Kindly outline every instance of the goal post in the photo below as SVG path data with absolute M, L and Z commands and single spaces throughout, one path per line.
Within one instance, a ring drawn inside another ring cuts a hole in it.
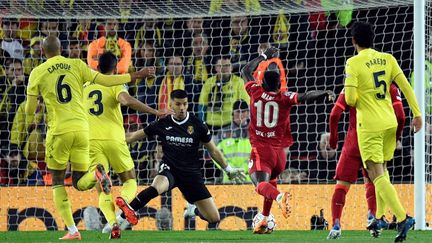
M 414 136 L 414 181 L 415 191 L 414 202 L 416 225 L 415 229 L 422 230 L 426 229 L 426 150 L 426 128 L 430 121 L 426 119 L 426 95 L 425 93 L 426 87 L 425 83 L 430 81 L 425 79 L 425 58 L 428 58 L 425 54 L 426 44 L 426 34 L 430 33 L 430 29 L 426 30 L 427 24 L 425 15 L 428 9 L 430 10 L 430 0 L 416 0 L 414 3 L 414 70 L 416 79 L 420 81 L 415 83 L 414 89 L 420 108 L 425 126 Z M 426 7 L 426 1 L 428 2 L 428 6 Z

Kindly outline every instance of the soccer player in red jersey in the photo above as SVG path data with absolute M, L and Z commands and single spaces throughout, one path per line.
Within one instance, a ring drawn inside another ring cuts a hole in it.
M 269 64 L 264 74 L 262 85 L 256 84 L 253 73 L 260 62 L 278 55 L 278 49 L 274 48 L 269 48 L 265 53 L 249 62 L 242 70 L 242 75 L 244 79 L 250 81 L 244 85 L 251 99 L 250 106 L 251 121 L 249 127 L 249 134 L 252 147 L 249 169 L 249 173 L 258 193 L 264 197 L 264 204 L 262 213 L 264 216 L 262 220 L 255 225 L 254 233 L 267 233 L 267 217 L 269 216 L 272 203 L 275 199 L 282 211 L 283 216 L 286 218 L 290 215 L 289 194 L 279 192 L 276 187 L 277 179 L 278 175 L 285 169 L 286 161 L 286 156 L 284 152 L 284 147 L 292 145 L 293 141 L 291 134 L 287 129 L 290 129 L 290 110 L 292 106 L 302 102 L 315 100 L 324 97 L 328 97 L 330 101 L 335 99 L 335 94 L 331 91 L 311 91 L 301 94 L 286 91 L 280 93 L 280 71 L 276 63 Z
M 332 110 L 330 116 L 330 135 L 329 144 L 332 149 L 336 149 L 338 141 L 338 123 L 342 113 L 349 108 L 349 126 L 340 158 L 337 165 L 335 177 L 337 181 L 332 199 L 331 207 L 332 211 L 333 227 L 328 235 L 327 239 L 338 239 L 341 235 L 341 218 L 346 196 L 351 184 L 356 182 L 359 169 L 362 169 L 366 191 L 366 198 L 368 206 L 368 218 L 383 218 L 384 210 L 377 210 L 376 204 L 375 189 L 373 184 L 369 179 L 366 171 L 363 167 L 357 140 L 356 121 L 356 109 L 348 106 L 345 101 L 345 95 L 343 89 L 335 105 Z M 401 100 L 400 91 L 393 83 L 390 88 L 390 92 L 393 106 L 398 122 L 398 126 L 396 135 L 398 139 L 401 135 L 405 121 L 405 114 Z M 379 237 L 379 231 L 371 231 L 371 235 L 375 237 Z M 388 176 L 388 170 L 384 173 Z

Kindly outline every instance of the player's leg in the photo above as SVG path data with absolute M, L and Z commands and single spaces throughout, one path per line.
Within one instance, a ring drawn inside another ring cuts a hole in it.
M 220 216 L 216 206 L 214 200 L 211 195 L 204 183 L 201 175 L 190 175 L 186 177 L 177 178 L 176 184 L 179 189 L 182 193 L 188 203 L 195 205 L 194 214 L 204 220 L 210 223 L 216 223 L 220 221 Z
M 68 233 L 64 237 L 60 238 L 65 240 L 72 239 L 81 239 L 80 233 L 79 233 L 72 216 L 71 204 L 66 191 L 64 183 L 65 173 L 72 143 L 69 134 L 53 135 L 48 134 L 46 141 L 46 160 L 48 169 L 49 169 L 53 179 L 52 184 L 54 205 L 57 211 L 60 215 L 68 229 Z
M 415 222 L 414 218 L 408 216 L 405 209 L 402 205 L 399 197 L 393 185 L 391 184 L 389 175 L 386 167 L 386 163 L 384 163 L 384 177 L 386 181 L 392 187 L 388 187 L 387 190 L 383 190 L 382 196 L 386 204 L 393 212 L 396 216 L 397 220 L 397 226 L 398 234 L 396 235 L 395 242 L 401 242 L 406 239 L 407 234 L 409 230 L 414 226 Z M 393 129 L 388 129 L 384 135 L 384 161 L 389 161 L 393 158 L 394 152 L 396 148 L 396 128 L 391 128 Z
M 263 209 L 262 212 L 263 216 L 268 217 L 270 214 L 271 209 L 273 202 L 273 200 L 264 197 L 263 205 Z M 273 179 L 268 182 L 275 187 L 277 190 L 277 179 Z
M 134 163 L 130 155 L 129 149 L 125 143 L 119 143 L 121 142 L 116 143 L 110 142 L 110 143 L 111 149 L 107 152 L 109 156 L 111 165 L 115 173 L 119 175 L 121 182 L 122 180 L 121 197 L 130 203 L 135 196 L 137 189 L 137 184 Z
M 276 200 L 281 208 L 283 213 L 284 217 L 288 217 L 289 213 L 289 205 L 288 207 L 289 194 L 279 192 L 276 187 L 269 182 L 273 175 L 275 179 L 278 174 L 273 173 L 277 170 L 281 170 L 279 173 L 285 168 L 279 169 L 285 166 L 286 161 L 285 154 L 283 149 L 278 149 L 260 148 L 252 147 L 251 157 L 252 165 L 249 171 L 250 176 L 252 181 L 256 188 L 257 193 L 270 200 Z
M 363 178 L 365 187 L 365 195 L 368 207 L 368 213 L 372 218 L 376 217 L 377 207 L 377 200 L 375 190 L 375 188 L 372 181 L 370 180 L 366 170 L 364 169 L 362 169 Z
M 195 202 L 194 204 L 195 204 L 197 208 L 195 210 L 195 215 L 199 216 L 202 219 L 210 223 L 218 223 L 220 220 L 220 215 L 217 208 L 213 198 L 211 197 L 209 198 L 200 200 Z
M 129 204 L 124 198 L 120 197 L 116 197 L 116 204 L 122 211 L 121 217 L 128 220 L 132 225 L 136 225 L 138 222 L 138 218 L 135 212 L 142 208 L 151 200 L 161 194 L 175 187 L 175 181 L 174 177 L 170 171 L 170 167 L 165 164 L 161 164 L 161 170 L 157 176 L 154 179 L 151 185 L 144 190 L 139 193 Z
M 74 142 L 71 151 L 70 159 L 71 163 L 72 177 L 73 185 L 77 190 L 81 191 L 85 191 L 90 189 L 94 187 L 97 181 L 99 183 L 100 189 L 101 187 L 106 194 L 110 193 L 111 189 L 111 181 L 105 169 L 102 165 L 97 165 L 94 171 L 93 170 L 89 170 L 90 166 L 89 151 L 89 145 L 88 132 L 74 132 Z
M 332 217 L 332 228 L 329 233 L 327 239 L 338 239 L 341 235 L 342 222 L 341 221 L 343 209 L 346 201 L 346 196 L 350 188 L 350 184 L 357 182 L 358 170 L 362 165 L 361 158 L 357 156 L 351 156 L 350 153 L 345 150 L 343 150 L 341 155 L 337 164 L 336 171 L 334 178 L 336 181 L 336 183 L 331 203 Z
M 369 153 L 365 153 L 366 157 L 362 154 L 363 159 L 366 161 L 365 165 L 370 178 L 374 182 L 376 193 L 376 198 L 381 197 L 384 202 L 388 205 L 397 218 L 400 225 L 403 225 L 402 230 L 398 234 L 395 241 L 401 241 L 405 239 L 407 231 L 414 223 L 411 217 L 407 219 L 406 211 L 400 202 L 398 195 L 394 187 L 386 176 L 385 174 L 386 168 L 384 168 L 384 161 L 390 160 L 392 158 L 396 143 L 395 135 L 396 129 L 392 128 L 380 133 L 380 139 L 376 139 L 372 136 L 369 136 L 373 138 L 368 140 L 370 146 L 376 154 L 376 156 Z M 359 140 L 359 146 L 360 144 L 360 138 Z
M 89 156 L 90 160 L 90 164 L 89 171 L 94 171 L 98 165 L 102 165 L 105 171 L 109 171 L 109 156 L 105 152 L 105 150 L 110 150 L 106 146 L 109 142 L 102 141 L 98 140 L 90 140 L 90 152 Z M 117 223 L 115 212 L 115 206 L 113 202 L 112 195 L 111 193 L 105 193 L 99 184 L 96 184 L 96 188 L 98 193 L 99 203 L 99 207 L 106 219 L 110 229 Z M 117 238 L 121 237 L 119 234 Z

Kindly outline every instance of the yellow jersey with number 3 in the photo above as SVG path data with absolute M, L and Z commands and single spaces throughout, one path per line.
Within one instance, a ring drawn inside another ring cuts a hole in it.
M 84 104 L 90 128 L 90 140 L 115 140 L 121 142 L 125 142 L 125 132 L 123 126 L 123 118 L 120 104 L 118 100 L 119 93 L 128 92 L 126 85 L 120 85 L 111 87 L 107 87 L 97 84 L 87 83 L 84 88 Z
M 390 85 L 396 76 L 403 73 L 395 58 L 390 54 L 377 51 L 373 49 L 364 49 L 355 56 L 348 58 L 345 69 L 345 87 L 357 87 L 357 100 L 355 105 L 357 112 L 357 129 L 365 131 L 380 131 L 397 126 L 397 121 L 393 110 L 390 93 Z
M 60 56 L 56 56 L 49 59 L 44 63 L 32 70 L 29 79 L 29 84 L 27 90 L 27 95 L 37 96 L 41 95 L 43 99 L 47 109 L 48 133 L 55 135 L 76 131 L 88 131 L 88 123 L 83 104 L 83 85 L 87 82 L 93 82 L 98 72 L 91 70 L 81 59 L 71 59 Z

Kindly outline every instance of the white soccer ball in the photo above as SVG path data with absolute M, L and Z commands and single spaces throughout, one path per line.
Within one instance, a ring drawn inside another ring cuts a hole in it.
M 273 231 L 276 227 L 277 223 L 276 225 L 276 221 L 273 215 L 271 213 L 267 218 L 267 231 Z
M 267 218 L 267 232 L 270 233 L 274 230 L 276 226 L 276 222 L 274 217 L 271 213 Z M 259 213 L 254 216 L 252 224 L 252 228 L 256 228 L 254 227 L 261 222 L 266 217 L 261 213 Z

